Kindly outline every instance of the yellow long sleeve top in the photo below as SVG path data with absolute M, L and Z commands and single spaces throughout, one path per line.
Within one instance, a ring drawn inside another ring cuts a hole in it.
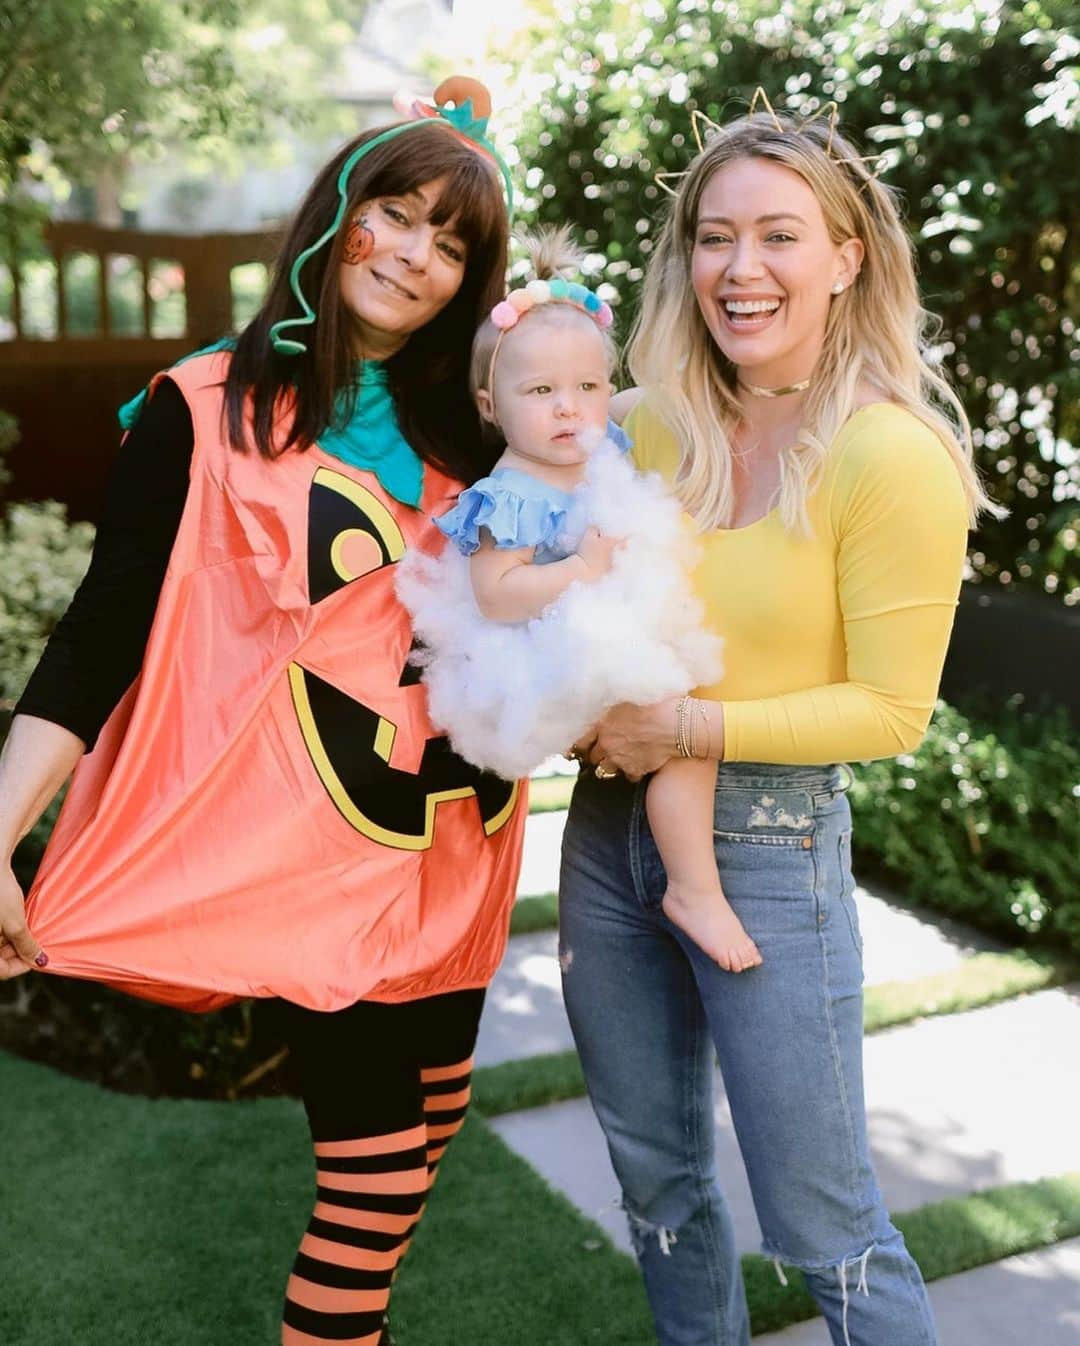
M 926 731 L 936 695 L 959 592 L 967 535 L 967 506 L 959 475 L 943 443 L 917 417 L 897 405 L 878 403 L 859 409 L 839 430 L 829 451 L 821 480 L 809 498 L 810 537 L 784 529 L 776 509 L 748 526 L 703 533 L 694 584 L 704 604 L 707 624 L 724 638 L 724 675 L 717 685 L 697 689 L 697 695 L 722 702 L 725 733 L 723 760 L 806 765 L 887 757 L 915 748 Z M 637 466 L 672 482 L 681 456 L 675 438 L 643 398 L 625 420 Z

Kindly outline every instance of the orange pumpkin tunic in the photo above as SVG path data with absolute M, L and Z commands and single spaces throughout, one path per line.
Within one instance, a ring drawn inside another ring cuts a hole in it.
M 219 350 L 168 370 L 191 410 L 194 432 L 190 487 L 139 677 L 110 717 L 94 749 L 79 765 L 27 903 L 30 926 L 51 957 L 48 972 L 99 980 L 151 1000 L 206 1011 L 245 996 L 280 996 L 315 1009 L 334 1010 L 362 998 L 392 1003 L 488 983 L 503 954 L 520 861 L 527 791 L 463 763 L 429 722 L 423 686 L 408 659 L 413 639 L 409 616 L 394 595 L 393 568 L 408 548 L 437 549 L 443 541 L 431 519 L 451 504 L 461 485 L 428 464 L 420 509 L 401 505 L 370 474 L 314 447 L 271 459 L 230 449 L 222 431 L 223 383 L 230 356 Z

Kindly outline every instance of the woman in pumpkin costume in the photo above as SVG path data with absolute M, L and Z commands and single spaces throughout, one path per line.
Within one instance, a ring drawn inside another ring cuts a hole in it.
M 315 1145 L 319 1197 L 288 1285 L 282 1342 L 384 1344 L 390 1283 L 421 1213 L 441 1156 L 467 1108 L 471 1057 L 484 992 L 504 949 L 524 823 L 524 790 L 466 765 L 433 730 L 410 655 L 412 628 L 394 593 L 394 567 L 408 548 L 435 549 L 443 541 L 431 520 L 490 467 L 466 387 L 471 334 L 502 293 L 507 250 L 507 173 L 485 134 L 489 105 L 484 87 L 456 79 L 439 87 L 434 107 L 414 103 L 407 120 L 357 138 L 322 170 L 297 214 L 264 307 L 243 334 L 168 369 L 127 410 L 130 427 L 113 473 L 91 569 L 19 704 L 0 765 L 0 978 L 31 970 L 96 979 L 175 1006 L 206 1011 L 247 995 L 281 998 Z M 73 767 L 71 789 L 25 909 L 8 857 Z

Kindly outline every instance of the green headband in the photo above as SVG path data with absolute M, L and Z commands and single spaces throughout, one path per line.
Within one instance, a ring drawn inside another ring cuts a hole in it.
M 487 136 L 488 117 L 474 118 L 471 97 L 459 107 L 437 106 L 428 111 L 423 104 L 415 104 L 416 118 L 387 129 L 358 147 L 346 160 L 339 173 L 337 183 L 340 201 L 333 221 L 323 234 L 296 257 L 290 270 L 289 285 L 303 311 L 303 316 L 279 321 L 270 328 L 270 339 L 275 351 L 281 355 L 296 356 L 306 353 L 306 343 L 283 334 L 287 329 L 314 326 L 316 315 L 301 288 L 300 273 L 305 263 L 338 233 L 348 205 L 348 180 L 357 163 L 367 154 L 380 145 L 430 122 L 441 120 L 454 133 L 475 147 L 494 162 L 501 174 L 508 214 L 512 218 L 514 193 L 509 168 L 501 155 Z

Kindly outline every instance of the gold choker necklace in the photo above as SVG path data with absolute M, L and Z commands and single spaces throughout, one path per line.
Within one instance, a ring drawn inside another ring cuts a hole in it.
M 770 388 L 751 384 L 741 379 L 737 380 L 739 387 L 755 396 L 765 398 L 778 398 L 804 391 L 810 386 L 811 379 L 808 378 L 793 384 L 775 388 Z

